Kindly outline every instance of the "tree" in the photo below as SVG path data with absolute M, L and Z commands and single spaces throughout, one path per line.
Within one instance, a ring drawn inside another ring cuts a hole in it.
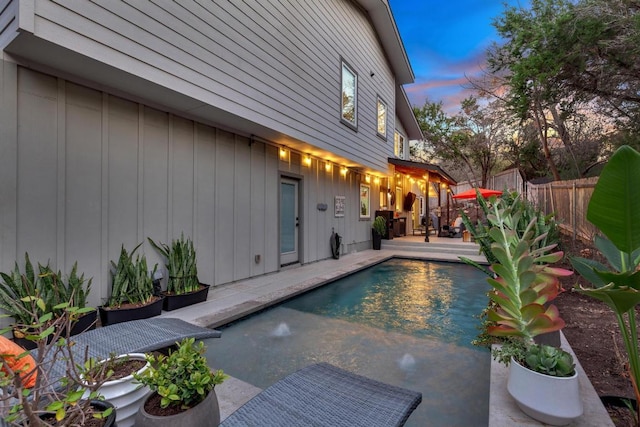
M 488 61 L 490 73 L 504 77 L 508 90 L 504 99 L 517 118 L 534 124 L 542 150 L 554 179 L 582 177 L 589 169 L 588 165 L 601 161 L 611 150 L 601 136 L 611 137 L 614 126 L 631 134 L 632 140 L 640 114 L 640 64 L 639 57 L 640 27 L 637 14 L 640 4 L 639 0 L 532 0 L 531 8 L 509 7 L 493 23 L 505 42 L 502 46 L 495 45 L 489 50 Z
M 495 106 L 481 106 L 476 98 L 470 97 L 463 101 L 460 113 L 453 117 L 448 116 L 442 109 L 442 104 L 427 101 L 422 108 L 414 107 L 414 113 L 426 139 L 420 145 L 412 147 L 412 153 L 413 158 L 430 161 L 436 160 L 453 164 L 471 181 L 479 181 L 483 187 L 487 185 L 488 178 L 495 169 L 499 159 L 501 148 L 508 138 L 501 123 L 501 113 Z
M 444 111 L 442 107 L 442 102 L 437 103 L 431 102 L 427 99 L 422 107 L 413 106 L 413 111 L 425 139 L 410 147 L 410 154 L 413 159 L 429 162 L 438 157 L 436 153 L 438 148 L 444 146 L 452 131 L 453 125 L 453 120 Z

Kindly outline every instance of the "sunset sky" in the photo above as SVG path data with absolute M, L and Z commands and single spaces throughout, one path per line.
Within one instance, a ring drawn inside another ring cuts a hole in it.
M 412 105 L 423 106 L 426 98 L 432 101 L 442 101 L 447 112 L 454 113 L 458 111 L 461 100 L 471 94 L 461 86 L 467 82 L 465 75 L 471 76 L 480 72 L 481 67 L 484 67 L 486 50 L 493 41 L 498 41 L 498 37 L 491 23 L 494 18 L 502 15 L 504 2 L 514 6 L 521 5 L 528 8 L 529 0 L 389 0 L 393 14 L 415 74 L 415 84 L 406 85 L 405 89 Z

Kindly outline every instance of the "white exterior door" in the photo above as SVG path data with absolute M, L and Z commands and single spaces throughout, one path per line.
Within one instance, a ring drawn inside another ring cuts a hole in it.
M 285 265 L 299 262 L 298 248 L 299 242 L 299 211 L 298 188 L 299 182 L 295 180 L 283 178 L 280 185 L 280 264 Z

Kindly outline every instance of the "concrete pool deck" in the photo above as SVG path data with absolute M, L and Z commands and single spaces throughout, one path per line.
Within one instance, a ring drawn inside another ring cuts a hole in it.
M 457 262 L 459 254 L 478 262 L 486 262 L 483 256 L 478 255 L 477 245 L 457 239 L 432 239 L 432 244 L 419 244 L 423 248 L 430 245 L 435 251 L 422 252 L 411 246 L 424 241 L 424 237 L 397 239 L 394 246 L 385 246 L 379 251 L 370 250 L 342 255 L 338 260 L 330 259 L 285 269 L 277 272 L 210 288 L 207 301 L 190 307 L 163 313 L 160 317 L 176 317 L 203 326 L 218 327 L 283 301 L 334 280 L 394 257 Z M 519 410 L 506 391 L 506 369 L 492 361 L 491 393 L 488 426 L 495 427 L 522 425 L 544 425 L 531 420 Z M 216 388 L 222 420 L 261 390 L 237 379 L 232 378 Z M 586 413 L 571 426 L 614 426 L 587 377 L 582 371 L 581 391 Z M 437 244 L 442 240 L 447 244 L 458 245 L 457 250 L 448 250 Z

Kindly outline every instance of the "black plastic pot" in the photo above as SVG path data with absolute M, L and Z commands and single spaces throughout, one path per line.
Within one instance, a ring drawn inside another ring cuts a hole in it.
M 85 331 L 86 330 L 95 329 L 96 325 L 97 315 L 97 310 L 87 313 L 78 319 L 72 326 L 70 334 L 71 336 L 76 335 Z M 26 339 L 27 338 L 16 337 L 16 332 L 14 329 L 13 334 L 13 341 L 25 349 L 30 350 L 35 349 L 37 346 L 36 342 Z
M 170 294 L 163 292 L 164 300 L 163 310 L 168 311 L 174 310 L 198 303 L 206 301 L 210 285 L 200 284 L 201 288 L 196 291 L 184 294 Z
M 117 427 L 116 420 L 116 409 L 110 402 L 106 401 L 96 400 L 91 400 L 91 406 L 98 411 L 102 412 L 109 408 L 113 408 L 113 410 L 109 416 L 105 420 L 103 427 Z M 44 420 L 49 414 L 44 414 L 39 417 Z M 65 425 L 64 423 L 60 425 Z
M 72 326 L 70 336 L 77 335 L 85 331 L 94 329 L 96 328 L 98 311 L 94 310 L 84 315 L 77 320 Z
M 372 230 L 372 239 L 373 249 L 375 250 L 379 250 L 381 249 L 381 245 L 382 235 L 381 235 L 374 230 Z
M 159 298 L 155 301 L 142 307 L 124 308 L 109 308 L 99 307 L 100 317 L 102 326 L 104 326 L 134 320 L 144 319 L 156 316 L 161 314 L 163 303 L 163 298 Z

